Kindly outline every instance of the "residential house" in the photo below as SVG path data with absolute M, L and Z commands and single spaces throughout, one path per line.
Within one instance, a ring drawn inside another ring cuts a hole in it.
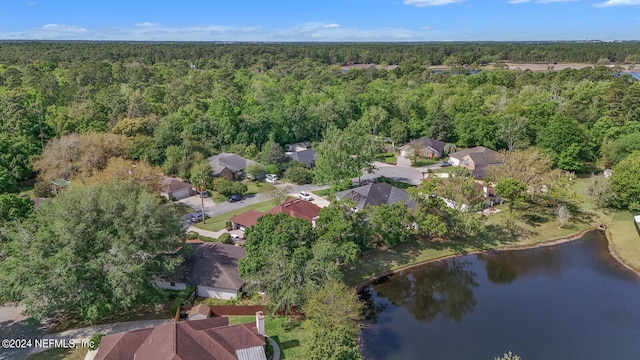
M 244 178 L 245 174 L 245 170 L 249 165 L 259 164 L 252 160 L 246 159 L 235 154 L 225 153 L 221 153 L 210 157 L 206 160 L 208 160 L 215 175 L 224 177 L 230 180 L 236 180 Z
M 228 317 L 219 317 L 171 323 L 154 327 L 118 333 L 104 336 L 101 340 L 95 360 L 120 360 L 124 359 L 147 360 L 201 359 L 220 360 L 266 360 L 265 346 L 264 317 L 263 313 L 256 313 L 256 323 L 229 325 Z
M 165 197 L 168 200 L 180 200 L 190 196 L 194 194 L 193 188 L 191 184 L 171 177 L 164 177 L 161 181 L 161 195 Z
M 307 149 L 303 150 L 290 152 L 286 152 L 285 155 L 292 159 L 301 163 L 305 164 L 306 168 L 311 168 L 315 167 L 316 151 L 312 149 Z
M 470 170 L 476 179 L 484 179 L 487 167 L 494 165 L 500 164 L 499 153 L 495 151 L 482 146 L 478 146 L 473 148 L 467 149 L 449 154 L 449 161 L 455 166 L 459 166 Z
M 196 286 L 197 296 L 210 298 L 229 299 L 237 298 L 243 285 L 243 280 L 239 274 L 238 265 L 238 260 L 247 256 L 244 248 L 226 244 L 214 243 L 190 243 L 184 246 L 191 246 L 193 251 L 190 255 L 188 251 L 184 262 L 171 275 L 156 281 L 156 285 L 162 289 L 183 290 L 190 286 Z
M 444 153 L 444 148 L 446 143 L 442 141 L 433 139 L 426 137 L 421 137 L 423 138 L 416 139 L 401 147 L 400 150 L 400 155 L 404 157 L 411 157 L 415 155 L 421 157 L 430 159 L 443 157 Z M 419 153 L 415 154 L 416 150 Z
M 352 189 L 336 193 L 335 196 L 338 199 L 348 199 L 353 201 L 356 203 L 355 208 L 357 210 L 361 210 L 368 206 L 387 205 L 391 205 L 395 203 L 402 202 L 408 205 L 409 207 L 413 208 L 417 205 L 414 200 L 410 198 L 409 194 L 405 191 L 390 184 L 381 182 L 382 183 L 375 183 L 362 186 Z
M 230 219 L 234 230 L 239 229 L 244 230 L 256 224 L 259 218 L 267 214 L 273 214 L 284 213 L 291 217 L 302 219 L 311 223 L 315 227 L 321 208 L 310 202 L 305 200 L 293 198 L 287 198 L 284 202 L 277 206 L 268 210 L 263 213 L 252 209 L 244 213 L 238 215 Z

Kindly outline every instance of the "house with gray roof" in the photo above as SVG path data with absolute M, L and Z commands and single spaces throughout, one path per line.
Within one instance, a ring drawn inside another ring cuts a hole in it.
M 416 204 L 414 200 L 410 198 L 409 194 L 405 191 L 387 183 L 380 182 L 362 186 L 352 189 L 336 193 L 335 196 L 338 199 L 347 199 L 356 202 L 355 209 L 357 210 L 361 210 L 368 206 L 389 205 L 400 202 L 407 204 L 410 208 L 414 208 Z
M 421 137 L 423 138 L 416 139 L 401 147 L 400 150 L 400 155 L 404 157 L 410 157 L 416 155 L 421 157 L 430 159 L 443 157 L 444 153 L 444 148 L 446 143 L 442 141 L 426 137 Z
M 165 176 L 161 181 L 161 195 L 165 197 L 168 200 L 180 200 L 190 196 L 194 193 L 193 186 L 189 183 L 179 180 L 175 178 Z
M 239 273 L 238 266 L 238 260 L 247 256 L 244 248 L 232 245 L 217 243 L 187 243 L 185 247 L 185 261 L 170 275 L 156 281 L 156 285 L 162 289 L 183 290 L 190 286 L 195 286 L 199 297 L 217 298 L 226 300 L 236 298 L 240 293 L 244 282 Z
M 304 149 L 306 150 L 287 152 L 285 154 L 286 156 L 296 161 L 303 163 L 307 168 L 311 168 L 315 167 L 315 161 L 316 151 L 312 149 Z
M 230 180 L 235 180 L 244 178 L 245 174 L 245 170 L 249 165 L 259 164 L 252 160 L 246 159 L 238 155 L 229 153 L 221 153 L 210 157 L 206 160 L 208 160 L 215 175 L 218 176 L 224 177 Z

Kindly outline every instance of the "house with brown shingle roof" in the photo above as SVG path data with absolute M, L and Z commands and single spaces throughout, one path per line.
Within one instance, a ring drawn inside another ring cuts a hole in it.
M 277 206 L 268 210 L 264 213 L 254 210 L 249 210 L 230 219 L 234 230 L 239 229 L 244 230 L 255 225 L 260 217 L 266 214 L 273 214 L 284 213 L 291 217 L 302 219 L 311 223 L 315 227 L 321 208 L 310 202 L 305 200 L 294 198 L 287 198 L 284 202 Z
M 470 170 L 476 179 L 483 179 L 485 175 L 486 169 L 488 166 L 500 164 L 499 153 L 495 151 L 482 146 L 478 146 L 473 148 L 467 149 L 449 154 L 449 160 L 452 165 L 466 168 Z
M 179 180 L 175 178 L 165 176 L 161 181 L 161 195 L 165 197 L 168 200 L 180 200 L 190 196 L 194 193 L 193 186 L 189 183 Z
M 102 338 L 95 359 L 100 360 L 190 360 L 210 359 L 215 360 L 266 360 L 265 348 L 264 325 L 257 322 L 265 320 L 262 314 L 256 314 L 256 323 L 233 325 L 229 325 L 228 317 L 221 317 L 172 323 L 155 327 L 107 335 Z

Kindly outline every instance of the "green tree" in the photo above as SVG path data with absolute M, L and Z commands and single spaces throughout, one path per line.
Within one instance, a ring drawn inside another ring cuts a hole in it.
M 307 295 L 315 291 L 329 280 L 335 280 L 340 278 L 340 273 L 335 263 L 314 261 L 314 255 L 313 246 L 316 242 L 316 236 L 309 222 L 296 218 L 292 218 L 285 214 L 267 215 L 259 218 L 257 224 L 247 230 L 245 246 L 247 257 L 240 260 L 239 265 L 240 274 L 245 281 L 245 289 L 249 291 L 264 291 L 276 310 L 282 308 L 288 308 L 293 305 L 301 305 L 305 303 Z
M 304 324 L 304 328 L 307 340 L 303 342 L 301 350 L 302 358 L 307 359 L 334 359 L 338 360 L 361 359 L 356 338 L 358 331 L 358 321 L 362 318 L 363 305 L 359 300 L 356 292 L 339 282 L 332 281 L 327 283 L 311 295 L 303 308 L 307 319 Z
M 15 194 L 0 194 L 0 228 L 5 223 L 10 221 L 24 219 L 32 213 L 33 207 L 30 199 L 21 197 Z
M 414 220 L 410 210 L 404 202 L 395 203 L 390 206 L 386 205 L 367 207 L 366 210 L 368 214 L 368 222 L 373 233 L 382 242 L 387 246 L 392 247 L 408 240 L 412 234 L 411 228 L 413 224 Z
M 640 179 L 640 151 L 636 151 L 617 164 L 613 169 L 613 173 L 611 177 L 611 189 L 614 195 L 612 201 L 613 205 L 619 208 L 625 208 L 634 211 L 640 211 L 640 181 L 637 180 Z
M 241 195 L 246 193 L 248 190 L 248 186 L 242 182 L 232 181 L 222 177 L 214 178 L 212 185 L 212 189 L 223 195 L 228 196 L 239 194 Z
M 371 173 L 374 168 L 372 163 L 380 149 L 378 142 L 368 133 L 365 130 L 354 125 L 343 130 L 340 130 L 334 126 L 328 128 L 325 134 L 323 142 L 316 144 L 316 167 L 314 171 L 314 182 L 322 184 L 326 184 L 338 181 L 360 177 L 363 171 Z
M 517 206 L 521 203 L 525 196 L 527 191 L 527 186 L 519 180 L 512 178 L 507 178 L 502 180 L 497 184 L 495 189 L 497 193 L 506 198 L 509 199 L 509 203 L 510 219 L 511 219 L 514 206 Z
M 26 305 L 27 315 L 40 319 L 55 315 L 72 316 L 86 322 L 93 322 L 121 310 L 128 310 L 157 301 L 160 292 L 152 283 L 153 279 L 174 267 L 180 259 L 172 258 L 169 254 L 175 252 L 182 243 L 185 235 L 180 216 L 173 207 L 161 206 L 159 197 L 148 193 L 140 186 L 128 183 L 113 183 L 108 185 L 88 186 L 61 192 L 55 200 L 40 207 L 34 216 L 8 233 L 9 241 L 0 245 L 6 256 L 5 260 L 0 262 L 0 302 L 19 301 Z
M 538 145 L 543 149 L 547 149 L 556 165 L 564 170 L 570 170 L 575 171 L 582 167 L 582 161 L 587 159 L 586 148 L 586 137 L 585 130 L 576 120 L 560 116 L 555 116 L 544 129 L 538 132 Z
M 348 201 L 332 201 L 329 206 L 325 207 L 320 211 L 319 218 L 316 223 L 316 231 L 319 242 L 324 242 L 331 245 L 336 256 L 335 260 L 338 265 L 345 263 L 351 264 L 356 262 L 358 254 L 366 249 L 371 241 L 361 236 L 362 230 L 362 219 L 365 215 L 352 210 L 353 204 Z
M 191 168 L 190 175 L 190 180 L 193 185 L 200 194 L 201 202 L 201 209 L 203 214 L 205 213 L 204 204 L 204 196 L 202 195 L 213 178 L 212 173 L 211 164 L 207 161 L 203 161 L 196 164 Z M 203 224 L 206 224 L 206 217 L 203 216 Z

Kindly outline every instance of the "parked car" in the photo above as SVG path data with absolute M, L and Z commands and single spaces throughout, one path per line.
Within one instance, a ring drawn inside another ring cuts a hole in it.
M 305 191 L 300 191 L 298 195 L 299 198 L 308 201 L 313 201 L 313 198 L 310 193 Z
M 445 167 L 452 166 L 452 164 L 450 162 L 446 161 L 442 161 L 437 164 L 441 167 Z
M 203 216 L 203 214 L 201 211 L 197 211 L 193 213 L 191 217 L 191 222 L 194 223 L 198 223 L 206 219 L 210 218 L 211 217 L 207 214 L 205 212 Z
M 244 199 L 244 196 L 239 194 L 233 194 L 235 195 L 231 195 L 228 199 L 228 202 L 235 202 L 240 201 Z
M 278 176 L 274 174 L 267 174 L 266 178 L 265 176 L 265 181 L 269 183 L 277 183 L 278 181 Z

